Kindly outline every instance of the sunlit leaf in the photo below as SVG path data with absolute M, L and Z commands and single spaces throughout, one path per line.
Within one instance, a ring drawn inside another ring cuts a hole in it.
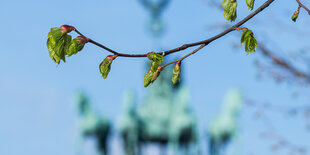
M 252 31 L 247 29 L 243 30 L 243 32 L 241 38 L 241 45 L 243 45 L 244 43 L 245 49 L 245 50 L 247 54 L 256 50 L 257 46 L 257 42 Z
M 223 0 L 222 2 L 222 6 L 224 10 L 223 9 L 223 14 L 224 16 L 227 20 L 228 22 L 230 19 L 231 23 L 233 20 L 234 22 L 237 16 L 237 10 L 236 12 L 237 5 L 237 1 L 235 0 Z
M 247 4 L 249 10 L 253 10 L 254 2 L 256 0 L 246 0 L 246 4 Z

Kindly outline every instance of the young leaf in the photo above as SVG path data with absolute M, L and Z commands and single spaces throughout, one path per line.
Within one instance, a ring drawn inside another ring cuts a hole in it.
M 66 34 L 71 31 L 70 30 L 62 28 L 54 27 L 56 28 L 51 28 L 51 31 L 48 33 L 47 46 L 49 53 L 50 56 L 52 60 L 59 64 L 61 59 L 62 60 L 65 62 L 66 49 L 71 40 L 71 36 Z
M 180 66 L 181 62 L 180 61 L 176 63 L 174 67 L 173 72 L 172 80 L 173 84 L 175 84 L 180 81 L 180 77 L 181 67 Z
M 246 29 L 244 30 L 243 31 L 241 38 L 241 45 L 245 44 L 243 45 L 245 45 L 245 50 L 248 55 L 251 52 L 255 51 L 257 47 L 257 42 L 252 31 L 247 29 Z
M 296 22 L 297 19 L 299 14 L 299 10 L 296 10 L 291 18 L 292 20 L 292 21 Z
M 153 74 L 152 80 L 151 81 L 152 83 L 157 79 L 160 74 L 160 72 L 161 72 L 163 68 L 162 67 L 158 67 L 157 69 Z
M 151 60 L 155 62 L 160 64 L 163 60 L 163 56 L 154 52 L 151 52 L 147 54 L 147 57 Z
M 83 49 L 84 46 L 87 41 L 85 37 L 79 36 L 78 37 L 72 40 L 69 45 L 66 49 L 67 49 L 66 53 L 69 57 L 70 56 L 74 54 L 76 54 Z
M 256 0 L 246 0 L 246 4 L 247 4 L 249 10 L 253 10 L 254 2 Z
M 110 71 L 111 67 L 111 65 L 113 61 L 117 56 L 118 55 L 111 55 L 107 56 L 101 63 L 100 62 L 99 69 L 101 73 L 103 78 L 106 79 Z
M 235 0 L 223 0 L 222 3 L 221 3 L 224 10 L 223 11 L 223 15 L 227 20 L 228 21 L 230 20 L 231 22 L 235 21 L 235 20 L 237 16 L 236 7 L 237 9 L 237 1 Z
M 152 61 L 151 64 L 151 69 L 152 73 L 156 72 L 157 69 L 163 60 L 163 56 L 154 52 L 151 52 L 147 54 L 147 57 Z
M 153 74 L 151 70 L 151 69 L 145 74 L 144 79 L 144 87 L 146 87 L 152 82 Z

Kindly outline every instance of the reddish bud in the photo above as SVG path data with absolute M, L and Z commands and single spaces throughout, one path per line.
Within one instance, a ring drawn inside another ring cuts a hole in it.
M 61 31 L 64 35 L 65 34 L 69 33 L 75 29 L 73 26 L 66 25 L 62 25 L 61 27 Z
M 111 63 L 112 63 L 113 60 L 119 56 L 117 55 L 108 55 L 107 58 L 110 64 Z
M 151 61 L 153 58 L 153 54 L 155 54 L 155 52 L 149 52 L 148 54 L 147 52 L 147 56 Z
M 76 36 L 76 41 L 77 41 L 82 44 L 84 44 L 88 42 L 88 38 L 82 36 L 78 36 L 77 38 Z
M 162 72 L 163 67 L 158 67 L 156 71 L 157 72 L 154 72 L 151 82 L 153 82 L 157 79 L 160 74 L 161 70 Z

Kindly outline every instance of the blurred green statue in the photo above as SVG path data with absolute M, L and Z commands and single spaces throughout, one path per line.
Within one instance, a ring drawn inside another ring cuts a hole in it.
M 136 113 L 135 107 L 135 103 L 133 93 L 129 92 L 126 92 L 123 99 L 123 110 L 122 108 L 123 113 L 121 115 L 118 123 L 118 127 L 120 130 L 123 141 L 124 149 L 127 155 L 134 155 L 138 154 L 138 143 L 139 129 L 140 125 L 139 123 L 139 119 Z
M 190 148 L 190 144 L 196 144 L 197 140 L 196 121 L 191 111 L 189 104 L 189 94 L 188 90 L 180 85 L 173 86 L 171 80 L 171 70 L 167 69 L 162 72 L 160 77 L 150 87 L 146 98 L 142 104 L 136 106 L 132 93 L 127 93 L 125 96 L 123 112 L 119 120 L 119 127 L 121 131 L 124 143 L 125 150 L 127 155 L 132 155 L 141 154 L 141 147 L 148 144 L 157 144 L 160 146 L 163 153 L 165 152 L 164 148 L 168 148 L 174 152 L 175 152 L 180 148 Z
M 209 152 L 210 155 L 216 155 L 223 154 L 221 153 L 230 140 L 232 140 L 236 133 L 237 125 L 237 117 L 241 107 L 243 100 L 241 92 L 237 89 L 234 89 L 229 91 L 224 100 L 222 110 L 219 116 L 212 121 L 210 125 L 208 130 Z
M 107 141 L 110 130 L 110 122 L 105 118 L 98 115 L 92 110 L 90 106 L 89 101 L 85 94 L 81 93 L 78 93 L 76 102 L 79 113 L 79 127 L 80 135 L 83 139 L 91 137 L 92 138 L 96 141 L 97 145 L 97 149 L 102 155 L 106 155 L 108 150 L 107 149 Z

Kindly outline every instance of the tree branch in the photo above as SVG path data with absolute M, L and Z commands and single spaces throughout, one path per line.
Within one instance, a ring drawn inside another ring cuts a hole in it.
M 199 45 L 203 45 L 200 49 L 217 39 L 218 39 L 233 31 L 245 23 L 259 13 L 269 6 L 275 0 L 267 0 L 266 2 L 253 12 L 243 19 L 234 25 L 222 32 L 217 35 L 205 40 L 197 42 L 186 44 L 183 45 L 176 48 L 158 53 L 159 54 L 169 55 L 170 54 L 184 50 L 190 47 L 198 46 Z M 88 42 L 93 44 L 106 50 L 120 57 L 147 57 L 147 54 L 133 54 L 121 53 L 113 50 L 93 40 L 88 38 Z M 76 29 L 73 30 L 80 35 L 86 37 Z M 185 56 L 185 58 L 197 52 L 198 50 L 197 51 L 193 53 L 189 53 L 189 54 Z
M 301 7 L 305 9 L 308 13 L 310 16 L 310 10 L 304 5 L 299 1 L 301 0 L 296 0 L 297 4 L 298 2 L 299 7 Z

